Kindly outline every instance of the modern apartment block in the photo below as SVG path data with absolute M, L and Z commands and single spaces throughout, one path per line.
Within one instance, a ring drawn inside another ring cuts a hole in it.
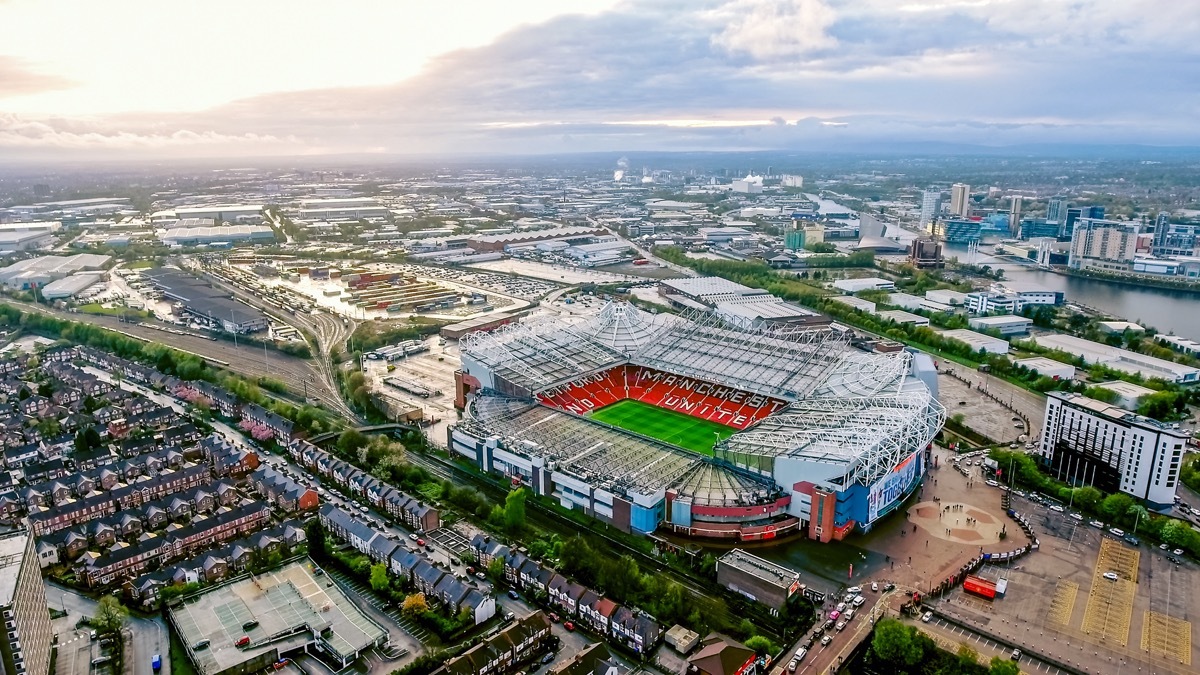
M 0 641 L 3 672 L 7 675 L 48 675 L 49 671 L 53 634 L 45 592 L 45 588 L 34 547 L 34 540 L 27 529 L 16 529 L 0 533 L 0 614 L 3 618 L 5 639 Z
M 1119 271 L 1127 271 L 1139 251 L 1139 241 L 1140 229 L 1138 224 L 1105 220 L 1101 218 L 1080 218 L 1076 223 L 1073 231 L 1068 266 L 1074 269 L 1098 268 Z
M 1187 437 L 1180 431 L 1113 405 L 1074 393 L 1048 392 L 1042 438 L 1038 452 L 1055 478 L 1076 486 L 1091 485 L 1106 493 L 1123 492 L 1144 501 L 1152 508 L 1165 508 L 1172 505 L 1179 480 L 1179 473 Z

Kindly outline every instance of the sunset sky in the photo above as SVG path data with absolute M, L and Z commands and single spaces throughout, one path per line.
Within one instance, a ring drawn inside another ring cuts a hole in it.
M 1192 3 L 1169 0 L 844 0 L 788 0 L 488 2 L 218 1 L 203 2 L 0 0 L 0 157 L 132 157 L 567 152 L 603 150 L 773 149 L 936 141 L 969 144 L 1090 143 L 1200 144 L 1200 13 Z

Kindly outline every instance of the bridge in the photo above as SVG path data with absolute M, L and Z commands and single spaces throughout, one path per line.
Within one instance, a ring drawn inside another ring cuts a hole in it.
M 389 433 L 397 431 L 420 431 L 420 427 L 412 424 L 394 423 L 383 424 L 357 427 L 353 428 L 362 434 Z M 307 440 L 317 445 L 321 445 L 335 439 L 340 435 L 341 431 L 332 431 L 316 435 Z

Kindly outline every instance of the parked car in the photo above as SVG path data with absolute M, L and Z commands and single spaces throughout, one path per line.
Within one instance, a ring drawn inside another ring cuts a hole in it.
M 931 621 L 932 617 L 932 612 L 928 611 L 926 612 L 925 612 L 921 619 L 922 621 L 927 623 Z
M 1110 571 L 1103 573 L 1102 577 L 1110 581 L 1114 581 L 1118 580 L 1118 576 L 1115 572 Z
M 878 583 L 876 582 L 872 582 L 871 586 L 871 590 L 874 592 L 878 592 L 879 588 Z
M 519 600 L 519 596 L 517 592 L 514 590 L 509 590 L 507 593 L 508 597 L 513 600 Z
M 1113 528 L 1109 528 L 1109 532 L 1115 536 L 1119 537 L 1123 537 L 1125 535 L 1124 531 L 1115 527 L 1111 527 Z
M 573 631 L 575 630 L 575 626 L 572 621 L 568 621 L 564 622 L 563 627 L 568 631 Z

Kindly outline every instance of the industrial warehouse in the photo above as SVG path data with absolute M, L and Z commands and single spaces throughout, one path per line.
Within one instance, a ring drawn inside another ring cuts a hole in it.
M 231 299 L 229 293 L 218 290 L 199 278 L 177 269 L 161 268 L 143 271 L 143 276 L 150 285 L 162 292 L 163 297 L 174 302 L 174 308 L 183 314 L 206 325 L 232 333 L 251 333 L 267 329 L 269 323 L 267 317 L 259 310 Z
M 626 531 L 649 533 L 662 526 L 685 536 L 753 541 L 797 531 L 822 542 L 843 539 L 856 529 L 865 530 L 893 509 L 919 485 L 926 468 L 926 451 L 946 415 L 936 398 L 936 380 L 931 359 L 904 351 L 880 354 L 851 349 L 849 333 L 836 327 L 726 321 L 719 313 L 648 314 L 627 303 L 612 302 L 587 323 L 569 325 L 549 317 L 464 336 L 457 396 L 467 415 L 449 431 L 449 447 L 485 471 L 498 473 Z

